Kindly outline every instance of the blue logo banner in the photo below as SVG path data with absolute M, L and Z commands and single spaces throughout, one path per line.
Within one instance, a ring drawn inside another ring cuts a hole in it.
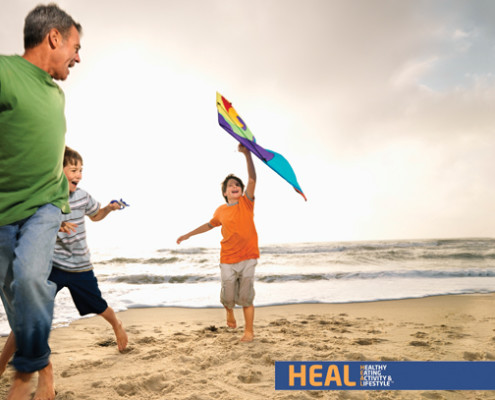
M 466 362 L 460 361 L 398 362 L 303 362 L 280 361 L 275 363 L 275 390 L 495 390 L 495 362 L 475 361 Z

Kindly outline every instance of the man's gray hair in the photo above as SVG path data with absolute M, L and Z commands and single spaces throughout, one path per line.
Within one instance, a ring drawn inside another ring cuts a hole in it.
M 29 49 L 39 45 L 44 39 L 51 29 L 56 28 L 66 39 L 73 25 L 80 34 L 82 32 L 82 28 L 80 24 L 75 22 L 72 17 L 58 7 L 54 2 L 47 5 L 39 5 L 28 14 L 25 19 L 24 34 L 24 48 Z

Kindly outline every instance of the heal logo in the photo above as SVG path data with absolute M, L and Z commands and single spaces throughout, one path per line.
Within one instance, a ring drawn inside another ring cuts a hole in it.
M 285 390 L 322 390 L 351 388 L 357 386 L 359 381 L 359 370 L 351 376 L 351 369 L 349 364 L 341 363 L 305 362 L 284 362 L 276 363 L 276 389 Z M 281 387 L 277 388 L 277 382 L 281 383 Z
M 365 362 L 350 361 L 346 362 L 301 362 L 281 361 L 275 363 L 275 390 L 282 390 L 495 390 L 495 362 L 491 361 L 468 362 L 456 361 L 402 361 L 380 362 L 375 361 Z

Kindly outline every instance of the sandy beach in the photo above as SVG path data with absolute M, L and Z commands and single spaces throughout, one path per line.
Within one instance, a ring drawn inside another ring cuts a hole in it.
M 418 399 L 495 399 L 495 391 L 370 391 L 362 392 L 340 391 L 274 391 L 274 361 L 401 361 L 462 361 L 495 360 L 495 294 L 428 297 L 420 299 L 346 304 L 307 304 L 256 308 L 255 339 L 252 343 L 241 343 L 243 319 L 241 309 L 236 309 L 238 329 L 226 328 L 223 309 L 154 308 L 129 310 L 118 314 L 129 334 L 129 348 L 123 353 L 118 352 L 112 330 L 102 318 L 95 317 L 78 320 L 68 327 L 53 329 L 50 340 L 55 376 L 57 399 L 181 399 L 196 400 L 219 399 Z M 13 373 L 10 365 L 0 381 L 0 397 L 5 398 Z M 6 338 L 0 338 L 2 347 Z

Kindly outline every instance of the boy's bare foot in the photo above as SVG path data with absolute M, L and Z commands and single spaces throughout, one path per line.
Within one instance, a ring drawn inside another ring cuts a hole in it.
M 227 326 L 231 328 L 236 328 L 237 326 L 235 317 L 233 309 L 227 309 L 226 307 L 227 317 Z
M 51 361 L 45 368 L 39 371 L 38 386 L 34 396 L 33 400 L 53 400 L 55 397 L 55 395 L 53 369 Z
M 252 342 L 254 338 L 254 333 L 250 331 L 245 331 L 243 336 L 240 341 L 243 342 Z
M 31 378 L 33 374 L 31 373 L 16 372 L 14 378 L 13 382 L 7 397 L 7 400 L 21 400 L 30 399 L 31 391 Z
M 119 323 L 115 329 L 114 327 L 114 331 L 116 336 L 118 346 L 118 350 L 122 352 L 122 351 L 126 349 L 128 342 L 128 337 L 126 332 L 124 329 L 121 321 L 119 321 Z

